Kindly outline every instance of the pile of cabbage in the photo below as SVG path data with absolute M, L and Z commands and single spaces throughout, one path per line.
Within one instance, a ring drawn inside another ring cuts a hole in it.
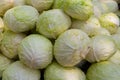
M 0 76 L 1 80 L 120 80 L 120 23 L 120 13 L 119 6 L 120 0 L 0 0 Z

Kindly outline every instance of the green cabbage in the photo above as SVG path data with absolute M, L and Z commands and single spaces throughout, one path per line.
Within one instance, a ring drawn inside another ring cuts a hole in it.
M 50 9 L 54 1 L 55 0 L 25 0 L 27 4 L 33 6 L 34 7 L 40 12 Z
M 91 66 L 90 67 L 87 72 L 86 77 L 87 75 L 87 80 L 120 80 L 120 66 L 116 64 L 106 61 L 98 63 L 96 63 Z
M 26 66 L 22 63 L 19 61 L 17 61 L 13 63 L 3 72 L 2 79 L 3 80 L 40 80 L 41 75 L 40 77 L 40 71 L 35 69 L 32 69 Z
M 3 54 L 7 57 L 12 59 L 13 58 L 17 58 L 18 52 L 18 46 L 22 40 L 22 39 L 26 37 L 26 35 L 22 33 L 15 33 L 11 31 L 8 30 L 3 33 L 3 38 L 1 42 L 0 48 L 2 52 L 2 54 Z
M 68 30 L 63 33 L 56 39 L 54 47 L 54 54 L 55 58 L 59 64 L 61 64 L 63 66 L 67 67 L 71 67 L 77 64 L 82 60 L 84 59 L 89 50 L 89 47 L 90 39 L 86 33 L 78 29 L 72 29 Z
M 111 36 L 103 35 L 97 35 L 99 36 L 95 36 L 92 40 L 91 44 L 91 48 L 89 52 L 86 57 L 86 61 L 87 60 L 90 62 L 98 62 L 106 60 L 109 58 L 116 52 L 117 48 L 114 41 Z
M 40 15 L 38 20 L 37 23 L 37 29 L 36 30 L 40 33 L 49 38 L 53 38 L 56 39 L 60 34 L 68 29 L 71 25 L 71 20 L 69 16 L 65 14 L 62 10 L 58 9 L 53 9 L 51 10 L 45 11 Z
M 23 32 L 28 31 L 34 28 L 35 26 L 35 24 L 37 20 L 39 15 L 38 11 L 34 8 L 33 7 L 24 5 L 25 6 L 17 6 L 8 10 L 5 14 L 4 16 L 4 20 L 5 24 L 11 31 L 16 32 Z
M 52 48 L 53 48 L 52 44 L 48 39 L 41 35 L 37 34 L 32 34 L 23 39 L 18 48 L 19 52 L 18 52 L 20 60 L 29 67 L 31 68 L 38 69 L 42 69 L 48 66 L 52 61 L 53 56 L 52 53 Z
M 85 74 L 79 69 L 75 67 L 70 68 L 66 68 L 54 62 L 52 64 L 48 66 L 45 70 L 44 76 L 44 80 L 85 80 L 86 78 Z

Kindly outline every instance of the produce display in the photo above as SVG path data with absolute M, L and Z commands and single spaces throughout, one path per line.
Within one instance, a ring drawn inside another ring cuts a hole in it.
M 120 80 L 120 0 L 0 0 L 0 80 Z

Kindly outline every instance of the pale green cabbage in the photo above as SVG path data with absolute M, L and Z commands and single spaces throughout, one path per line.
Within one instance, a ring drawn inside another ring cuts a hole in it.
M 78 29 L 71 29 L 69 30 L 68 30 L 63 33 L 59 36 L 55 42 L 54 49 L 54 54 L 55 58 L 59 64 L 63 65 L 61 66 L 69 67 L 73 66 L 77 64 L 82 60 L 84 59 L 89 50 L 89 47 L 90 39 L 86 33 Z
M 89 52 L 86 57 L 86 61 L 87 60 L 90 62 L 98 62 L 106 60 L 109 58 L 116 52 L 117 48 L 114 41 L 111 36 L 103 35 L 100 35 L 96 36 L 92 39 L 91 44 L 91 48 Z
M 96 63 L 91 66 L 90 67 L 87 72 L 86 77 L 87 75 L 87 80 L 120 80 L 120 66 L 116 64 L 106 61 L 102 62 Z
M 12 0 L 0 0 L 0 16 L 3 16 L 7 10 L 8 10 L 13 7 L 14 3 L 14 1 Z
M 37 23 L 37 29 L 36 30 L 40 33 L 49 38 L 53 38 L 56 39 L 60 34 L 68 29 L 71 25 L 71 20 L 69 16 L 65 14 L 62 10 L 58 9 L 53 9 L 51 10 L 45 11 L 40 15 L 38 20 Z
M 21 6 L 26 4 L 25 0 L 14 0 L 14 7 L 17 6 Z
M 108 11 L 110 12 L 114 12 L 118 10 L 118 5 L 116 1 L 112 0 L 99 0 L 103 3 L 106 4 L 107 8 L 108 6 Z
M 120 34 L 120 26 L 119 26 L 116 32 L 116 34 Z
M 112 36 L 112 37 L 114 40 L 118 49 L 120 49 L 120 34 L 115 34 L 113 35 Z
M 4 70 L 5 70 L 11 65 L 12 61 L 6 57 L 1 54 L 0 55 L 0 76 L 1 78 Z
M 23 39 L 19 46 L 18 50 L 20 51 L 18 52 L 20 60 L 29 67 L 31 68 L 38 69 L 42 69 L 48 66 L 52 61 L 53 56 L 52 53 L 52 48 L 53 48 L 52 44 L 48 39 L 41 35 L 37 34 L 32 34 Z
M 54 1 L 55 0 L 25 0 L 27 4 L 33 6 L 34 7 L 40 12 L 50 9 Z
M 80 20 L 87 20 L 93 13 L 93 5 L 91 1 L 92 0 L 65 0 L 63 3 L 63 8 L 65 12 L 73 18 Z
M 92 0 L 94 11 L 94 15 L 97 17 L 101 16 L 101 15 L 109 12 L 109 10 L 106 4 L 101 2 L 100 0 Z
M 70 68 L 66 68 L 54 62 L 52 64 L 48 66 L 45 70 L 44 76 L 44 80 L 86 80 L 86 77 L 85 74 L 82 72 L 83 71 L 75 67 Z
M 17 6 L 8 10 L 5 14 L 4 16 L 4 20 L 5 24 L 11 31 L 16 32 L 23 32 L 28 31 L 34 28 L 35 26 L 35 24 L 38 18 L 39 14 L 37 10 L 33 7 L 32 6 L 28 6 L 24 5 L 25 6 Z
M 63 6 L 63 2 L 66 0 L 54 0 L 53 8 L 58 9 L 62 9 L 64 5 Z
M 118 17 L 115 13 L 108 13 L 101 15 L 99 18 L 99 19 L 101 26 L 107 29 L 108 29 L 108 31 L 112 34 L 116 33 L 117 30 L 119 25 L 120 25 L 119 21 L 120 23 L 120 21 Z
M 26 66 L 22 63 L 19 61 L 17 61 L 13 63 L 3 72 L 2 79 L 3 80 L 40 80 L 41 75 L 40 77 L 40 71 L 35 69 L 32 69 Z
M 94 16 L 92 16 L 86 21 L 74 20 L 72 24 L 72 28 L 80 29 L 87 33 L 90 37 L 91 37 L 95 36 L 99 28 L 100 30 L 101 26 L 99 20 Z
M 15 33 L 11 31 L 5 31 L 3 34 L 3 38 L 1 42 L 0 48 L 2 52 L 2 54 L 3 54 L 7 57 L 13 59 L 11 58 L 16 58 L 18 54 L 18 46 L 22 40 L 22 39 L 26 37 L 26 35 L 22 33 Z
M 108 59 L 110 61 L 116 64 L 120 65 L 120 50 L 118 49 L 115 54 Z

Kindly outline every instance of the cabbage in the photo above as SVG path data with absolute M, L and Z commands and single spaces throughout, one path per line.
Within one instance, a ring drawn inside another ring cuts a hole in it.
M 3 16 L 6 11 L 13 7 L 14 1 L 12 0 L 0 0 L 0 16 Z
M 17 6 L 21 6 L 26 4 L 25 1 L 26 0 L 14 0 L 14 7 Z
M 118 49 L 115 54 L 108 59 L 110 61 L 116 64 L 119 64 L 120 66 L 120 50 Z
M 58 9 L 62 9 L 64 5 L 63 6 L 63 2 L 66 0 L 54 0 L 53 8 Z
M 67 14 L 73 18 L 80 20 L 87 20 L 93 13 L 93 5 L 91 1 L 92 0 L 65 0 L 63 3 L 63 9 Z
M 63 32 L 68 29 L 71 25 L 71 20 L 69 16 L 65 14 L 62 10 L 58 9 L 54 9 L 52 10 L 44 11 L 39 17 L 38 21 L 37 22 L 37 29 L 36 30 L 40 33 L 49 38 L 54 38 L 55 39 Z
M 116 64 L 106 61 L 98 63 L 96 63 L 91 66 L 90 67 L 87 72 L 86 77 L 87 75 L 87 80 L 120 80 L 120 66 Z
M 119 25 L 120 25 L 118 16 L 116 14 L 112 13 L 106 13 L 108 14 L 104 14 L 99 17 L 99 19 L 101 26 L 109 30 L 110 33 L 113 34 L 117 31 Z
M 95 36 L 92 40 L 91 44 L 91 48 L 89 52 L 86 57 L 86 61 L 87 60 L 90 62 L 98 62 L 106 60 L 110 57 L 115 53 L 117 49 L 114 41 L 111 36 L 103 35 L 97 35 L 99 36 Z
M 91 38 L 93 36 L 96 35 L 98 29 L 102 28 L 101 27 L 99 20 L 94 16 L 92 16 L 86 21 L 74 20 L 72 24 L 72 28 L 80 29 L 87 33 Z
M 0 55 L 0 76 L 1 78 L 4 70 L 5 70 L 11 65 L 12 61 L 6 57 L 1 54 Z
M 17 61 L 13 63 L 4 71 L 2 76 L 2 80 L 40 80 L 40 71 L 38 70 L 32 69 L 26 66 L 22 63 L 19 61 Z
M 50 9 L 54 1 L 55 0 L 25 0 L 27 4 L 32 6 L 38 10 L 40 12 Z
M 105 13 L 108 13 L 108 8 L 106 4 L 101 2 L 99 1 L 101 0 L 92 0 L 93 6 L 94 15 L 97 17 L 98 17 Z
M 116 34 L 120 34 L 120 28 L 119 26 L 116 32 Z
M 99 0 L 103 3 L 106 4 L 107 8 L 108 6 L 108 11 L 110 12 L 114 12 L 118 10 L 118 5 L 116 1 L 112 0 Z
M 23 32 L 28 31 L 34 28 L 35 26 L 36 20 L 37 20 L 39 15 L 38 11 L 34 8 L 30 6 L 24 6 L 26 5 L 22 6 L 17 6 L 8 10 L 5 14 L 4 16 L 4 20 L 5 24 L 11 31 L 16 32 Z
M 120 49 L 120 34 L 115 34 L 113 35 L 112 36 L 112 37 L 114 40 L 118 49 Z
M 70 68 L 66 68 L 54 62 L 46 68 L 44 75 L 44 80 L 85 80 L 86 78 L 85 74 L 79 69 L 75 67 Z
M 52 48 L 53 48 L 52 44 L 48 39 L 41 35 L 37 34 L 32 34 L 23 39 L 18 48 L 19 52 L 18 52 L 20 60 L 29 67 L 31 68 L 38 69 L 42 69 L 46 67 L 51 63 L 53 55 L 52 57 Z
M 2 54 L 3 54 L 7 57 L 12 59 L 13 58 L 17 58 L 18 52 L 18 46 L 22 40 L 22 39 L 26 37 L 26 35 L 22 33 L 15 33 L 11 31 L 5 31 L 3 34 L 3 38 L 1 42 L 0 48 L 2 52 Z
M 69 30 L 68 30 L 63 33 L 59 36 L 55 42 L 54 49 L 54 54 L 55 58 L 59 64 L 61 64 L 63 66 L 67 67 L 71 67 L 77 64 L 82 60 L 84 59 L 89 50 L 89 47 L 90 39 L 86 33 L 78 29 L 71 29 Z

